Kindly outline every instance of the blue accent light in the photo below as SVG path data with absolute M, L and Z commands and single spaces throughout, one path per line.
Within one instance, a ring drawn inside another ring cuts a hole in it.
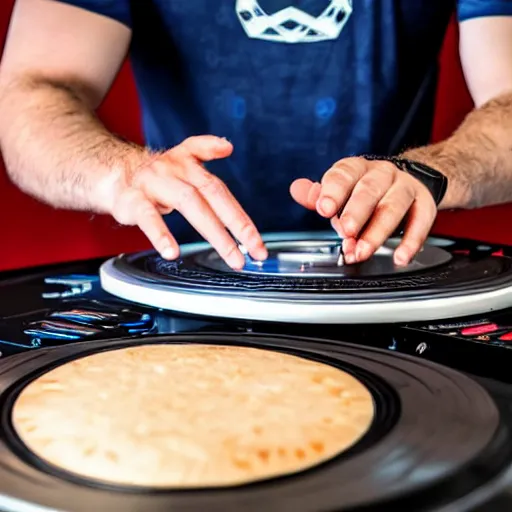
M 93 284 L 99 282 L 99 276 L 93 275 L 70 274 L 65 276 L 58 276 L 45 278 L 44 282 L 49 285 L 54 284 L 68 287 L 67 290 L 60 292 L 45 292 L 42 294 L 42 298 L 47 299 L 57 299 L 73 297 L 83 295 L 91 291 L 93 287 Z
M 51 284 L 55 283 L 60 284 L 69 284 L 70 282 L 77 283 L 88 283 L 99 282 L 99 276 L 94 274 L 68 274 L 70 275 L 65 275 L 49 277 L 45 278 L 45 282 Z
M 132 328 L 134 329 L 128 329 L 128 333 L 131 334 L 142 334 L 147 333 L 150 331 L 146 328 L 142 328 L 138 329 Z
M 120 322 L 119 325 L 123 327 L 129 328 L 138 327 L 146 327 L 148 323 L 149 322 L 144 322 L 141 321 L 137 322 Z
M 146 313 L 142 314 L 141 313 L 139 320 L 129 321 L 121 321 L 120 320 L 119 325 L 123 327 L 137 327 L 142 326 L 140 327 L 147 326 L 152 323 L 153 323 L 153 319 L 151 315 Z
M 85 336 L 71 333 L 57 332 L 56 331 L 50 332 L 46 332 L 35 329 L 34 330 L 28 329 L 23 332 L 28 335 L 32 334 L 38 336 L 37 340 L 38 339 L 46 339 L 69 340 L 79 340 Z
M 7 345 L 14 346 L 26 349 L 29 348 L 36 348 L 36 344 L 35 346 L 32 342 L 31 345 L 30 345 L 8 341 L 0 339 L 0 347 L 3 343 L 3 345 Z

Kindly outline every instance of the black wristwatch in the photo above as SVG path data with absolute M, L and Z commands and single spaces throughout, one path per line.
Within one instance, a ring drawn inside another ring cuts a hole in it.
M 436 205 L 440 204 L 446 192 L 448 182 L 447 177 L 438 171 L 426 165 L 419 162 L 401 158 L 385 156 L 363 155 L 366 160 L 381 160 L 390 162 L 397 166 L 400 170 L 405 172 L 413 176 L 426 186 L 434 198 Z

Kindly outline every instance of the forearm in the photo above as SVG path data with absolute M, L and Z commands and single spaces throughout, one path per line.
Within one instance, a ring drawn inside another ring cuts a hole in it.
M 126 170 L 136 166 L 145 157 L 145 149 L 125 142 L 108 132 L 87 105 L 78 88 L 39 79 L 24 79 L 0 89 L 0 146 L 9 176 L 25 192 L 56 207 L 86 210 L 103 213 L 108 209 L 108 197 L 104 197 L 103 190 L 109 189 L 105 185 L 118 179 Z
M 403 156 L 426 164 L 444 173 L 448 178 L 449 184 L 445 197 L 440 205 L 440 209 L 463 208 L 473 208 L 512 201 L 512 93 L 496 98 L 479 108 L 472 111 L 451 137 L 439 143 L 406 151 Z

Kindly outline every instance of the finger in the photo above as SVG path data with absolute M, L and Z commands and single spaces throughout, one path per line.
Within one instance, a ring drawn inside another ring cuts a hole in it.
M 149 175 L 146 180 L 146 190 L 149 198 L 158 203 L 171 205 L 182 214 L 203 238 L 208 241 L 226 263 L 234 269 L 241 269 L 246 262 L 238 247 L 208 203 L 195 187 L 175 177 L 163 177 L 155 175 Z
M 416 197 L 416 190 L 412 183 L 409 184 L 403 180 L 397 180 L 377 206 L 374 214 L 357 243 L 355 255 L 358 262 L 364 261 L 371 257 L 378 248 L 380 248 L 395 230 L 407 213 Z
M 404 266 L 408 264 L 421 249 L 425 242 L 435 220 L 437 213 L 437 209 L 430 195 L 425 194 L 415 200 L 409 212 L 407 224 L 401 242 L 395 251 L 394 258 L 394 262 L 399 266 Z
M 354 238 L 345 238 L 343 241 L 342 246 L 344 258 L 344 262 L 347 264 L 351 264 L 356 263 L 356 259 L 355 255 L 357 240 Z
M 199 160 L 204 162 L 227 157 L 230 156 L 233 150 L 233 145 L 225 139 L 209 135 L 203 136 L 196 136 L 188 138 L 175 148 L 169 151 L 171 152 L 178 153 L 182 152 Z
M 343 260 L 345 264 L 352 264 L 356 262 L 355 251 L 357 240 L 352 237 L 346 237 L 342 229 L 339 217 L 335 216 L 331 220 L 331 224 L 333 228 L 342 239 L 342 244 Z
M 330 221 L 332 228 L 333 228 L 340 238 L 344 239 L 345 235 L 342 229 L 341 223 L 339 217 L 337 216 L 333 216 Z
M 333 228 L 342 239 L 342 249 L 343 253 L 344 263 L 349 264 L 355 263 L 356 260 L 355 255 L 355 249 L 357 240 L 352 237 L 346 237 L 343 231 L 341 226 L 340 219 L 335 215 L 331 220 L 331 224 Z
M 170 232 L 162 217 L 153 205 L 146 199 L 142 199 L 134 208 L 139 212 L 137 215 L 137 223 L 142 232 L 144 233 L 153 246 L 160 254 L 164 259 L 173 260 L 179 256 L 179 246 L 177 242 Z
M 171 260 L 179 257 L 179 247 L 175 239 L 171 234 L 168 228 L 157 209 L 145 195 L 139 190 L 130 189 L 121 195 L 114 208 L 113 216 L 119 222 L 126 225 L 137 225 L 149 240 L 154 248 L 160 253 L 163 258 Z
M 192 165 L 187 168 L 186 174 L 186 181 L 196 188 L 207 202 L 222 224 L 229 229 L 232 234 L 247 250 L 250 255 L 254 258 L 261 261 L 267 258 L 268 253 L 261 236 L 253 222 L 223 182 L 219 178 L 208 172 L 201 165 Z
M 370 219 L 374 212 L 374 210 L 393 184 L 398 169 L 391 164 L 379 162 L 372 162 L 370 168 L 356 184 L 350 197 L 344 207 L 340 219 L 343 232 L 350 237 L 357 237 L 360 232 Z
M 342 207 L 346 202 L 356 184 L 366 171 L 368 162 L 360 158 L 348 158 L 338 162 L 329 170 L 324 175 L 321 182 L 321 192 L 316 207 L 319 214 L 328 218 L 333 217 Z
M 316 204 L 320 196 L 321 186 L 319 182 L 313 182 L 308 179 L 302 178 L 294 181 L 290 187 L 290 194 L 295 201 L 302 206 L 310 210 L 316 210 Z

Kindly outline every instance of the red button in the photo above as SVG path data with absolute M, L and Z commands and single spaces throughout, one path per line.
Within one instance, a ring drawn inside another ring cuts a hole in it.
M 512 341 L 512 332 L 509 332 L 499 337 L 499 340 L 504 341 Z
M 486 324 L 484 325 L 480 325 L 463 329 L 460 333 L 464 336 L 476 336 L 484 334 L 491 333 L 499 329 L 496 324 Z

